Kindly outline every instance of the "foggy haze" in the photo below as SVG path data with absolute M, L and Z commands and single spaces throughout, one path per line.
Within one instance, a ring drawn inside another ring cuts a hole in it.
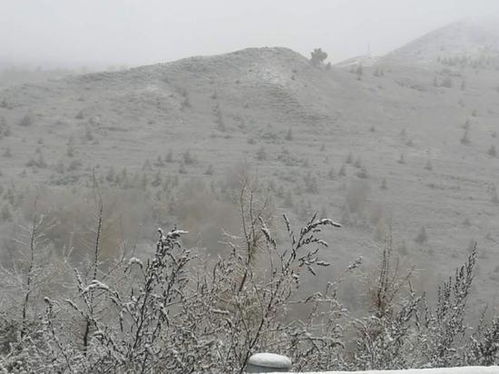
M 173 60 L 194 55 L 207 55 L 223 53 L 248 47 L 283 46 L 307 55 L 312 48 L 320 47 L 328 51 L 333 62 L 370 52 L 377 55 L 383 54 L 441 25 L 467 17 L 486 17 L 499 13 L 499 2 L 492 0 L 471 1 L 467 0 L 316 0 L 312 1 L 282 0 L 231 1 L 227 0 L 202 1 L 124 0 L 0 0 L 0 64 L 29 64 L 33 66 L 60 67 L 102 66 L 112 64 L 140 65 Z
M 499 0 L 33 0 L 0 0 L 0 373 L 156 373 L 181 374 L 265 372 L 281 367 L 294 373 L 386 373 L 452 373 L 473 374 L 499 374 Z

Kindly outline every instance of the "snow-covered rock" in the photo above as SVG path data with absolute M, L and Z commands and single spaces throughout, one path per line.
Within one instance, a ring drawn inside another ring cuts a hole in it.
M 315 372 L 307 372 L 307 374 L 499 374 L 499 366 L 493 366 L 489 367 L 467 367 L 445 368 L 419 369 L 395 370 L 384 370 L 362 371 L 349 372 L 343 371 Z
M 249 373 L 274 372 L 282 372 L 290 370 L 291 366 L 291 361 L 288 357 L 281 355 L 270 353 L 256 353 L 251 356 L 248 361 L 246 371 Z

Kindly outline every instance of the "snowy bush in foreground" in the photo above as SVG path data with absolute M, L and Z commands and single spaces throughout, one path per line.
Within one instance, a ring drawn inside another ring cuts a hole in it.
M 305 271 L 315 274 L 314 267 L 330 265 L 319 259 L 319 250 L 328 244 L 317 236 L 325 226 L 340 227 L 330 219 L 318 219 L 314 216 L 299 232 L 295 233 L 286 217 L 284 221 L 289 237 L 289 245 L 282 247 L 277 243 L 251 198 L 242 196 L 241 201 L 243 220 L 243 236 L 229 238 L 230 255 L 201 268 L 192 252 L 181 245 L 180 238 L 187 232 L 175 229 L 165 234 L 161 229 L 154 256 L 146 261 L 135 257 L 123 258 L 101 271 L 99 257 L 102 223 L 102 205 L 98 220 L 93 262 L 85 269 L 73 268 L 72 282 L 65 273 L 66 286 L 71 289 L 62 297 L 43 297 L 44 310 L 34 314 L 30 320 L 3 319 L 5 343 L 0 363 L 3 370 L 9 372 L 66 372 L 83 373 L 131 372 L 136 373 L 171 372 L 241 372 L 252 353 L 262 349 L 292 353 L 297 362 L 308 356 L 332 352 L 340 344 L 336 321 L 340 308 L 332 296 L 318 293 L 301 302 L 295 296 L 300 284 L 300 272 Z M 284 318 L 291 300 L 315 306 L 308 320 L 291 322 Z M 317 309 L 321 304 L 330 304 L 319 313 Z M 32 256 L 28 273 L 35 263 Z
M 175 229 L 167 233 L 161 230 L 153 256 L 147 259 L 125 254 L 113 263 L 100 262 L 103 206 L 99 208 L 93 256 L 89 264 L 64 271 L 69 263 L 40 265 L 47 254 L 43 254 L 42 220 L 34 218 L 25 265 L 9 275 L 21 286 L 11 294 L 10 303 L 4 302 L 0 317 L 0 370 L 17 373 L 32 372 L 57 373 L 131 373 L 242 372 L 251 354 L 263 351 L 281 353 L 291 358 L 295 371 L 384 369 L 498 364 L 499 324 L 497 318 L 490 322 L 483 316 L 477 328 L 472 331 L 466 323 L 466 304 L 470 294 L 476 257 L 476 245 L 465 264 L 446 282 L 439 287 L 436 305 L 406 286 L 411 273 L 401 276 L 389 242 L 381 255 L 380 265 L 370 286 L 371 308 L 364 317 L 352 319 L 336 297 L 338 284 L 329 283 L 324 291 L 298 296 L 304 272 L 315 275 L 317 268 L 330 265 L 320 259 L 320 249 L 328 244 L 319 237 L 323 227 L 341 227 L 332 220 L 313 217 L 298 231 L 294 231 L 287 217 L 282 216 L 289 243 L 280 243 L 273 236 L 263 204 L 257 204 L 251 191 L 243 189 L 240 198 L 242 225 L 241 236 L 227 236 L 228 254 L 213 261 L 196 255 L 181 244 L 181 237 L 188 232 Z M 46 272 L 56 273 L 56 268 L 60 272 L 57 296 L 40 286 L 39 277 Z M 302 308 L 301 319 L 290 318 L 290 311 L 297 307 Z M 356 260 L 346 271 L 352 271 L 361 264 Z

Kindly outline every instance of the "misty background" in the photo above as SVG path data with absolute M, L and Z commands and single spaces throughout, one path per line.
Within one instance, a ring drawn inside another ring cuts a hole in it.
M 499 95 L 499 2 L 490 0 L 276 1 L 0 0 L 0 278 L 0 371 L 66 372 L 69 362 L 82 369 L 103 364 L 103 373 L 129 362 L 154 368 L 177 362 L 179 373 L 204 371 L 197 368 L 243 368 L 251 352 L 270 349 L 293 354 L 294 370 L 371 369 L 499 364 L 499 265 L 498 261 L 499 225 L 498 99 Z M 161 288 L 187 290 L 180 309 Z M 105 335 L 115 339 L 111 347 L 130 347 L 129 353 L 111 352 L 99 339 Z M 160 331 L 154 321 L 163 321 L 165 304 L 177 316 Z M 154 262 L 168 254 L 190 262 L 185 268 L 169 267 L 178 261 Z M 177 279 L 179 288 L 134 276 L 147 273 L 150 280 Z M 67 311 L 53 314 L 49 297 L 66 305 Z M 131 299 L 111 300 L 101 289 L 115 290 Z M 151 315 L 147 334 L 135 318 Z M 187 231 L 180 246 L 168 239 L 180 236 L 177 228 Z M 121 311 L 128 313 L 129 331 L 121 326 Z M 60 347 L 50 354 L 38 350 L 46 344 Z M 186 337 L 187 341 L 165 340 L 155 336 Z M 267 341 L 258 337 L 262 331 L 271 332 Z M 213 340 L 199 348 L 206 336 Z M 494 348 L 483 353 L 494 338 Z M 109 320 L 107 312 L 120 312 Z
M 316 46 L 329 51 L 329 58 L 333 63 L 351 57 L 370 53 L 381 55 L 437 27 L 464 18 L 487 18 L 499 14 L 499 2 L 492 0 L 402 0 L 316 0 L 312 1 L 280 0 L 231 1 L 227 0 L 202 1 L 124 0 L 0 0 L 0 65 L 9 66 L 16 65 L 47 68 L 102 68 L 112 65 L 139 65 L 168 61 L 195 55 L 213 55 L 249 47 L 285 46 L 306 55 Z

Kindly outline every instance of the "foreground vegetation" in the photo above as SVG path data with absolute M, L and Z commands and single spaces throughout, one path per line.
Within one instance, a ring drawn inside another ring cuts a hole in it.
M 311 292 L 302 289 L 304 277 L 316 274 L 318 268 L 330 266 L 321 257 L 321 249 L 329 245 L 321 238 L 321 232 L 328 227 L 338 231 L 341 225 L 329 219 L 313 216 L 300 230 L 295 230 L 286 216 L 281 217 L 287 240 L 278 239 L 265 201 L 258 199 L 251 188 L 243 186 L 239 199 L 242 229 L 240 235 L 226 235 L 226 250 L 214 258 L 183 246 L 181 238 L 192 234 L 175 228 L 167 233 L 160 229 L 156 247 L 151 255 L 124 248 L 118 256 L 107 256 L 102 252 L 104 205 L 102 197 L 97 193 L 97 216 L 90 255 L 77 261 L 68 253 L 50 254 L 46 235 L 53 228 L 47 217 L 37 214 L 36 203 L 28 237 L 17 257 L 4 267 L 0 321 L 0 371 L 12 373 L 66 373 L 242 372 L 251 353 L 268 351 L 289 355 L 297 371 L 317 370 L 389 369 L 475 365 L 491 365 L 499 363 L 499 318 L 489 318 L 485 310 L 474 328 L 470 327 L 466 308 L 472 289 L 477 253 L 475 244 L 466 261 L 446 282 L 438 286 L 435 300 L 420 290 L 412 289 L 412 272 L 402 273 L 389 238 L 380 254 L 379 267 L 368 277 L 374 280 L 363 291 L 369 300 L 369 309 L 362 311 L 350 311 L 343 305 L 340 297 L 343 274 L 330 276 L 337 280 Z M 344 273 L 360 276 L 361 260 L 353 260 Z

